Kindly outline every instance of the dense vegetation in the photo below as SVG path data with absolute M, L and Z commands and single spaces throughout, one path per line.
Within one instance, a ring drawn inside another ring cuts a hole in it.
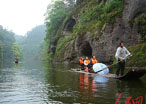
M 52 4 L 47 7 L 49 7 L 47 10 L 46 16 L 47 16 L 46 20 L 47 30 L 47 34 L 45 39 L 49 49 L 46 50 L 46 54 L 48 54 L 46 58 L 46 60 L 52 60 L 54 56 L 59 57 L 61 58 L 63 53 L 64 53 L 65 48 L 65 44 L 66 44 L 71 40 L 75 38 L 75 37 L 79 35 L 83 35 L 88 32 L 92 33 L 89 35 L 94 36 L 95 30 L 96 32 L 99 27 L 100 31 L 101 36 L 102 34 L 103 28 L 105 23 L 113 24 L 115 22 L 115 18 L 117 17 L 121 17 L 122 16 L 123 6 L 123 0 L 111 0 L 110 2 L 106 3 L 106 0 L 99 1 L 93 0 L 77 0 L 76 3 L 72 4 L 74 5 L 74 7 L 71 11 L 70 9 L 71 8 L 66 5 L 70 3 L 68 3 L 61 1 L 56 1 Z M 65 26 L 67 21 L 69 20 L 72 15 L 76 16 L 78 15 L 81 19 L 81 21 L 80 22 L 75 24 L 73 28 L 73 33 L 69 36 L 63 37 L 65 36 L 61 36 L 61 33 Z M 58 44 L 52 49 L 56 51 L 52 51 L 51 46 L 51 45 L 54 41 L 58 41 L 53 44 Z M 67 0 L 69 1 L 71 0 Z
M 44 25 L 41 25 L 34 27 L 31 31 L 27 32 L 27 36 L 23 37 L 24 36 L 15 36 L 18 43 L 19 43 L 20 47 L 24 54 L 24 59 L 29 59 L 27 60 L 36 59 L 40 59 L 41 49 L 44 47 L 41 47 L 41 45 L 43 41 L 46 34 L 45 29 L 46 29 Z
M 49 54 L 48 56 L 48 48 L 49 46 L 49 50 L 51 47 L 51 42 L 53 42 L 52 40 L 58 39 L 57 38 L 57 36 L 60 35 L 60 30 L 59 32 L 61 26 L 63 23 L 63 21 L 67 15 L 68 10 L 67 9 L 66 10 L 67 6 L 63 1 L 55 1 L 53 4 L 49 5 L 46 13 L 46 22 L 47 30 L 47 34 L 45 39 L 46 43 L 47 46 L 44 47 L 47 47 L 44 51 L 44 54 L 46 54 L 45 59 L 46 60 L 52 60 L 53 58 L 53 53 L 50 51 Z
M 72 34 L 78 35 L 82 35 L 86 33 L 88 31 L 92 32 L 91 33 L 91 35 L 92 37 L 97 29 L 98 28 L 99 28 L 101 33 L 100 33 L 102 36 L 102 31 L 104 31 L 103 26 L 105 23 L 114 24 L 115 22 L 115 17 L 121 17 L 123 9 L 123 0 L 112 0 L 106 4 L 105 0 L 102 0 L 100 3 L 96 2 L 93 0 L 94 1 L 90 1 L 88 5 L 88 9 L 86 11 L 86 6 L 83 8 L 82 9 L 83 12 L 79 15 L 81 15 L 81 23 L 75 25 L 77 26 L 74 29 L 74 33 Z
M 15 59 L 17 56 L 20 60 L 21 59 L 23 55 L 21 51 L 20 50 L 18 45 L 15 41 L 14 35 L 15 35 L 14 33 L 5 29 L 1 26 L 0 27 L 0 62 L 3 63 L 10 62 L 12 63 Z
M 129 66 L 142 67 L 146 66 L 145 64 L 146 60 L 146 53 L 145 55 L 146 51 L 146 42 L 145 42 L 143 43 L 142 43 L 129 47 L 129 50 L 133 56 L 127 61 L 127 66 Z
M 48 6 L 48 8 L 46 14 L 46 18 L 47 34 L 45 40 L 45 48 L 44 55 L 46 60 L 54 60 L 55 57 L 58 57 L 62 62 L 63 60 L 63 55 L 69 42 L 77 37 L 77 36 L 87 34 L 85 33 L 90 32 L 90 38 L 94 37 L 96 31 L 98 30 L 99 34 L 99 36 L 97 40 L 98 41 L 102 35 L 104 30 L 105 30 L 105 24 L 114 24 L 117 17 L 121 19 L 124 5 L 124 0 L 109 0 L 107 3 L 107 0 L 98 0 L 100 1 L 94 0 L 77 0 L 75 3 L 73 0 L 72 6 L 69 6 L 71 0 L 66 0 L 64 3 L 64 0 L 60 0 L 58 1 L 56 0 L 55 2 Z M 132 29 L 133 24 L 136 23 L 138 28 L 138 32 L 141 36 L 141 41 L 139 44 L 128 47 L 133 55 L 133 56 L 128 62 L 127 66 L 145 66 L 146 56 L 144 55 L 145 51 L 146 27 L 146 13 L 141 13 L 134 17 L 129 21 L 131 26 Z M 67 22 L 71 17 L 80 18 L 78 22 L 73 26 L 73 30 L 71 35 L 66 36 L 62 36 L 62 32 L 65 27 Z

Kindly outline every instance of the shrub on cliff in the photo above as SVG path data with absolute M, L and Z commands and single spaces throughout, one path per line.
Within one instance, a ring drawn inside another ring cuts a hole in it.
M 146 53 L 145 55 L 146 51 L 146 42 L 144 43 L 139 44 L 129 47 L 129 50 L 133 56 L 127 61 L 127 66 L 130 66 L 135 67 L 133 66 L 140 67 L 145 67 L 146 65 Z
M 112 0 L 106 3 L 106 2 L 107 1 L 103 0 L 99 3 L 97 3 L 94 1 L 90 1 L 88 5 L 89 5 L 87 10 L 86 6 L 81 9 L 80 18 L 81 16 L 81 23 L 76 24 L 76 27 L 78 27 L 78 28 L 74 28 L 74 32 L 73 34 L 83 35 L 84 34 L 89 31 L 90 31 L 92 36 L 94 35 L 95 31 L 97 31 L 97 27 L 99 27 L 101 33 L 102 31 L 103 25 L 106 23 L 114 24 L 115 23 L 115 19 L 116 17 L 120 17 L 122 16 L 123 6 L 124 3 L 123 0 Z M 96 5 L 94 4 L 96 3 Z

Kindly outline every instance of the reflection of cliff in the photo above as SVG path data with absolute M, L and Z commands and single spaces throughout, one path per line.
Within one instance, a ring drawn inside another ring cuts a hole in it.
M 97 0 L 91 0 L 93 1 L 89 0 L 87 1 L 89 2 L 83 3 L 82 7 L 75 7 L 73 12 L 70 16 L 66 21 L 63 28 L 60 33 L 62 33 L 54 39 L 49 50 L 50 54 L 52 52 L 55 58 L 55 61 L 75 61 L 78 56 L 90 56 L 95 55 L 98 59 L 100 61 L 112 61 L 112 57 L 113 57 L 116 50 L 116 48 L 120 41 L 122 41 L 126 43 L 127 46 L 132 45 L 138 43 L 141 39 L 142 37 L 138 31 L 138 26 L 137 21 L 138 21 L 137 17 L 146 12 L 146 1 L 144 0 Z M 110 8 L 106 9 L 105 8 L 109 6 L 109 7 Z M 62 42 L 63 43 L 65 44 L 61 46 Z M 59 47 L 57 51 L 56 50 L 57 47 Z M 96 11 L 91 11 L 94 10 Z

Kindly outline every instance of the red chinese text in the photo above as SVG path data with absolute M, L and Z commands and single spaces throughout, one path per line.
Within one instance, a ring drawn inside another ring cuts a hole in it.
M 146 104 L 146 93 L 145 95 L 145 102 L 144 99 L 144 97 L 142 96 L 140 96 L 134 99 L 130 96 L 126 98 L 125 104 L 143 104 L 143 100 L 144 101 L 145 103 Z M 116 100 L 115 104 L 120 104 L 120 99 L 122 95 L 122 93 L 120 93 L 117 100 Z

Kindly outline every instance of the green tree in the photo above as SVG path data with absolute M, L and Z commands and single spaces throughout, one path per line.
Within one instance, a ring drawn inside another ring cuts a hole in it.
M 14 58 L 19 57 L 17 58 L 22 59 L 23 57 L 23 53 L 20 51 L 19 46 L 17 43 L 13 43 L 12 45 L 13 57 Z
M 51 46 L 50 47 L 51 42 L 52 42 L 57 39 L 58 35 L 60 35 L 59 31 L 63 22 L 66 17 L 68 13 L 68 8 L 67 3 L 64 3 L 66 2 L 59 0 L 61 1 L 57 0 L 59 1 L 56 1 L 49 5 L 48 6 L 46 13 L 46 19 L 45 24 L 46 22 L 46 34 L 45 41 L 47 46 L 43 46 L 46 47 L 48 47 L 46 51 L 45 49 L 44 52 L 45 53 L 49 55 L 44 57 L 49 57 L 46 59 L 52 59 L 52 55 L 55 53 L 52 54 L 52 51 L 51 54 L 48 50 L 50 50 Z
M 52 4 L 48 5 L 47 11 L 46 14 L 46 18 L 47 32 L 47 38 L 49 38 L 53 36 L 56 36 L 54 35 L 58 32 L 57 31 L 62 23 L 67 14 L 66 11 L 66 6 L 64 2 L 62 1 L 56 1 Z
M 12 51 L 13 43 L 15 43 L 15 39 L 14 36 L 15 34 L 13 32 L 9 31 L 6 29 L 4 29 L 1 25 L 0 27 L 0 61 L 4 63 L 11 62 L 13 61 L 14 57 L 13 53 L 14 54 L 15 54 L 13 50 Z

